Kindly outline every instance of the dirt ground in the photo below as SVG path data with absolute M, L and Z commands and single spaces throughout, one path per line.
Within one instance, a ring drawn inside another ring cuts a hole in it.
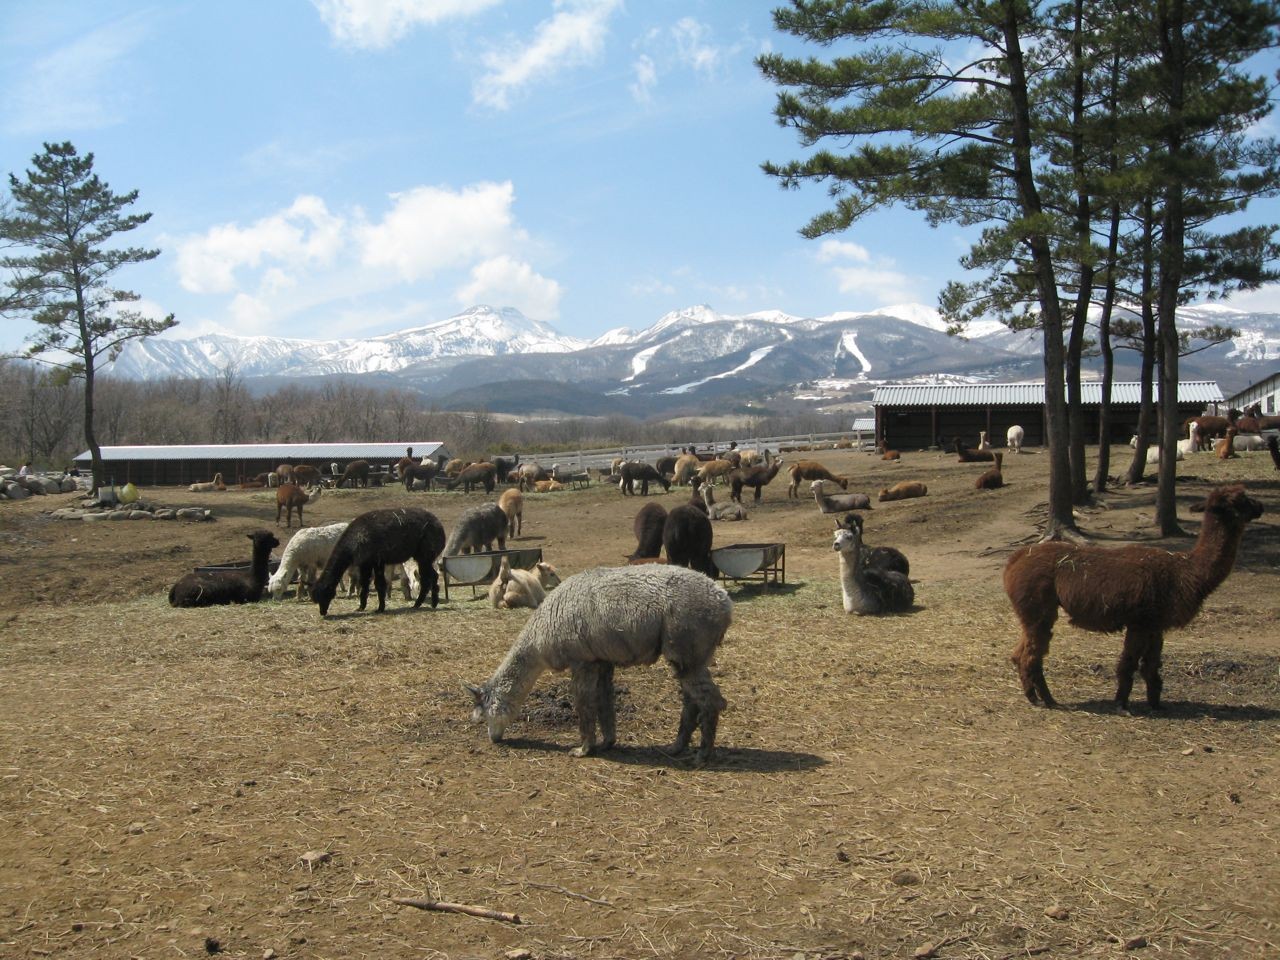
M 810 455 L 872 493 L 892 479 L 925 479 L 927 499 L 876 505 L 866 518 L 867 542 L 899 546 L 910 558 L 918 605 L 906 616 L 864 619 L 843 614 L 831 525 L 809 499 L 788 503 L 782 474 L 746 523 L 716 524 L 716 543 L 785 541 L 786 586 L 731 585 L 736 617 L 713 671 L 727 701 L 717 756 L 706 769 L 662 753 L 678 722 L 679 694 L 662 666 L 619 672 L 618 748 L 594 758 L 572 759 L 576 730 L 564 675 L 545 675 L 500 746 L 471 724 L 464 684 L 489 677 L 529 613 L 494 610 L 457 587 L 437 610 L 414 610 L 395 595 L 386 615 L 361 614 L 340 598 L 330 619 L 291 599 L 236 608 L 171 610 L 165 591 L 195 564 L 248 558 L 247 531 L 274 524 L 274 502 L 262 493 L 143 490 L 149 501 L 213 507 L 215 523 L 51 521 L 46 513 L 74 495 L 0 504 L 0 956 L 330 958 L 816 958 L 1280 957 L 1280 477 L 1264 452 L 1223 463 L 1204 454 L 1182 465 L 1178 512 L 1193 535 L 1200 520 L 1186 508 L 1217 482 L 1244 480 L 1269 511 L 1247 531 L 1237 566 L 1194 623 L 1166 641 L 1165 713 L 1150 715 L 1138 681 L 1133 717 L 1110 711 L 1119 639 L 1059 625 L 1045 672 L 1062 710 L 1030 707 L 1007 658 L 1017 634 L 999 574 L 1012 545 L 1032 539 L 1045 510 L 1047 456 L 1008 457 L 1006 489 L 978 493 L 972 480 L 984 468 L 938 453 L 909 454 L 900 466 L 842 450 Z M 621 560 L 634 546 L 630 523 L 642 500 L 598 487 L 527 497 L 525 538 L 564 574 Z M 1117 489 L 1079 515 L 1082 529 L 1099 544 L 1136 540 L 1186 550 L 1193 541 L 1152 537 L 1153 487 Z M 309 526 L 404 501 L 428 506 L 448 525 L 482 494 L 328 491 L 305 517 Z M 519 924 L 395 905 L 396 896 L 451 901 L 519 914 Z M 1126 467 L 1128 449 L 1116 448 L 1113 473 Z

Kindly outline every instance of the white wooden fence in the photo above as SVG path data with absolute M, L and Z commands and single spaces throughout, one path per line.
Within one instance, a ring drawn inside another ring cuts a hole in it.
M 520 462 L 536 461 L 548 468 L 557 464 L 579 471 L 591 468 L 607 467 L 618 457 L 652 463 L 660 457 L 680 455 L 681 444 L 651 444 L 541 453 L 536 455 L 520 454 Z M 875 445 L 874 430 L 850 430 L 836 432 L 748 438 L 733 438 L 739 450 L 769 450 L 775 454 L 797 449 L 819 450 L 836 448 L 838 443 L 849 440 L 857 450 L 873 450 Z M 697 446 L 697 453 L 723 453 L 729 449 L 730 440 L 719 440 Z

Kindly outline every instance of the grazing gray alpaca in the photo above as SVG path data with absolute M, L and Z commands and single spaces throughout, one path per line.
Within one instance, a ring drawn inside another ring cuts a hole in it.
M 706 763 L 713 750 L 719 715 L 726 705 L 708 667 L 731 622 L 732 603 L 726 591 L 701 573 L 668 564 L 591 569 L 566 579 L 531 616 L 493 677 L 481 686 L 467 686 L 474 698 L 473 722 L 487 721 L 490 740 L 498 742 L 542 672 L 570 670 L 581 741 L 571 754 L 583 757 L 595 751 L 597 724 L 603 735 L 602 749 L 609 749 L 616 741 L 613 684 L 614 668 L 652 664 L 662 655 L 671 663 L 682 692 L 683 708 L 673 753 L 685 751 L 695 726 L 700 727 L 699 763 Z
M 509 523 L 507 515 L 496 502 L 488 502 L 468 509 L 461 514 L 450 535 L 444 550 L 444 556 L 454 556 L 464 552 L 468 553 L 490 550 L 495 540 L 499 550 L 504 550 Z

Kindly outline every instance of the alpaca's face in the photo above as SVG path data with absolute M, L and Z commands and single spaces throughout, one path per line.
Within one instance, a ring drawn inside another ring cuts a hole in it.
M 561 580 L 555 568 L 550 564 L 543 562 L 538 562 L 537 565 L 539 580 L 542 586 L 548 590 L 560 584 Z
M 474 703 L 472 714 L 472 723 L 486 722 L 490 741 L 496 743 L 502 741 L 507 726 L 511 718 L 510 713 L 494 694 L 493 690 L 487 685 L 476 687 L 469 684 L 467 688 L 472 695 Z
M 857 545 L 857 539 L 856 535 L 853 531 L 841 528 L 835 531 L 833 545 L 833 549 L 838 552 L 845 553 L 849 553 L 853 551 Z
M 312 592 L 312 598 L 318 605 L 320 614 L 323 616 L 327 615 L 328 609 L 336 593 L 336 587 L 320 584 L 313 587 Z

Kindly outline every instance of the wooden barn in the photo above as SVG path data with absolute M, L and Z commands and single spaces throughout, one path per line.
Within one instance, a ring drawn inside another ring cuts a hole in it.
M 873 397 L 877 437 L 886 447 L 898 449 L 922 449 L 949 443 L 957 436 L 976 447 L 980 431 L 986 431 L 993 446 L 1005 447 L 1007 428 L 1016 424 L 1025 430 L 1024 446 L 1040 446 L 1046 443 L 1045 384 L 1041 381 L 1017 383 L 959 384 L 889 384 L 876 388 Z M 1128 443 L 1136 428 L 1140 398 L 1139 382 L 1112 383 L 1111 443 Z M 1178 408 L 1183 418 L 1216 411 L 1226 400 L 1215 381 L 1186 381 L 1179 384 Z M 1089 381 L 1082 384 L 1088 443 L 1097 443 L 1101 382 Z
M 121 484 L 131 482 L 140 486 L 184 485 L 211 480 L 216 473 L 221 473 L 228 487 L 237 483 L 241 477 L 251 478 L 261 473 L 272 471 L 280 464 L 316 466 L 324 475 L 330 474 L 332 464 L 337 463 L 342 470 L 350 460 L 367 459 L 374 470 L 388 469 L 411 449 L 413 458 L 449 456 L 442 443 L 435 441 L 388 443 L 314 443 L 203 445 L 107 446 L 101 448 L 108 480 Z M 91 468 L 90 454 L 87 450 L 75 458 L 75 465 L 86 474 Z

